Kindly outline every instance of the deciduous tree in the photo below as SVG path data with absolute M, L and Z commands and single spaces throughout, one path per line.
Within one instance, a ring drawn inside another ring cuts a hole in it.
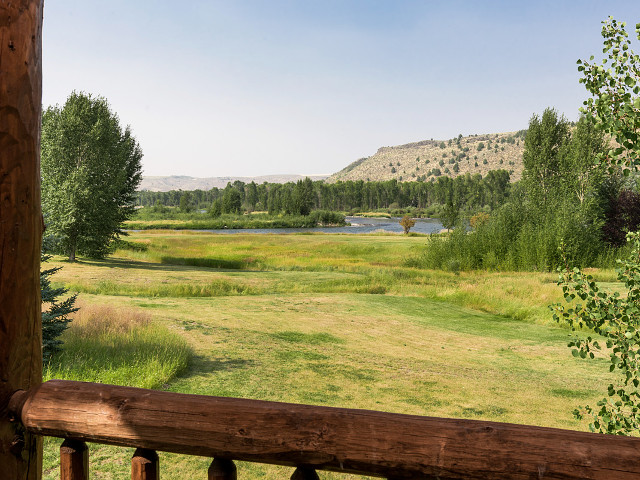
M 59 248 L 74 262 L 77 252 L 93 257 L 103 257 L 108 251 L 109 243 L 121 233 L 121 224 L 133 213 L 136 189 L 141 179 L 141 150 L 129 128 L 122 129 L 117 115 L 111 111 L 106 99 L 82 93 L 73 92 L 63 106 L 50 107 L 43 113 L 41 146 L 42 202 L 44 211 L 48 218 L 48 232 L 59 240 Z
M 224 192 L 222 199 L 222 203 L 221 207 L 222 213 L 229 214 L 237 214 L 241 213 L 242 199 L 241 193 L 234 187 L 230 184 L 228 184 Z
M 560 171 L 561 155 L 569 141 L 570 136 L 569 123 L 563 116 L 559 116 L 553 108 L 546 108 L 541 117 L 535 115 L 530 119 L 529 126 L 525 140 L 523 155 L 523 162 L 524 168 L 523 177 L 529 192 L 537 197 L 536 201 L 546 201 Z

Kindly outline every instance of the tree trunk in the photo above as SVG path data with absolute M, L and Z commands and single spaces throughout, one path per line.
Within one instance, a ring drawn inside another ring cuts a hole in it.
M 43 0 L 15 0 L 0 2 L 0 273 L 0 480 L 40 479 L 41 475 L 41 441 L 31 434 L 21 434 L 7 414 L 7 398 L 16 390 L 32 388 L 41 382 L 42 368 L 40 287 L 39 278 L 42 220 L 40 208 L 40 134 L 41 112 L 41 49 Z

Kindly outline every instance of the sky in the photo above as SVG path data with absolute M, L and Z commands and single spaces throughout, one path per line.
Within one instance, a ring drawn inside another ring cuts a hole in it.
M 571 120 L 576 120 L 587 92 L 579 82 L 576 60 L 602 56 L 601 21 L 610 16 L 627 23 L 630 34 L 640 19 L 640 1 L 556 0 L 552 1 L 360 0 L 154 0 L 52 0 L 45 2 L 43 36 L 43 106 L 62 105 L 73 90 L 105 97 L 123 125 L 129 124 L 144 153 L 142 174 L 146 176 L 181 175 L 200 177 L 287 174 L 331 174 L 362 157 L 373 155 L 379 147 L 464 135 L 513 131 L 526 128 L 530 117 L 551 106 Z

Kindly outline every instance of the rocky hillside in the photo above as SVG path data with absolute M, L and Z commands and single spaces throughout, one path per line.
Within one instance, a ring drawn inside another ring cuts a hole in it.
M 359 159 L 328 178 L 327 182 L 354 180 L 374 181 L 394 179 L 401 181 L 425 181 L 442 176 L 454 177 L 468 173 L 486 175 L 488 171 L 500 169 L 508 170 L 511 174 L 511 181 L 518 181 L 521 177 L 523 168 L 522 159 L 525 130 L 516 132 L 476 135 L 465 137 L 460 136 L 447 140 L 428 140 L 391 147 L 382 147 L 372 156 Z

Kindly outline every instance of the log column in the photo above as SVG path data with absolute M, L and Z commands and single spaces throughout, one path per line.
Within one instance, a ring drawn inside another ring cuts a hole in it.
M 18 422 L 11 422 L 7 413 L 8 397 L 17 390 L 26 390 L 41 383 L 42 370 L 41 347 L 41 318 L 39 272 L 42 225 L 40 206 L 40 134 L 41 112 L 41 49 L 43 0 L 2 0 L 0 4 L 0 480 L 40 479 L 41 475 L 41 442 L 34 436 L 23 432 Z

